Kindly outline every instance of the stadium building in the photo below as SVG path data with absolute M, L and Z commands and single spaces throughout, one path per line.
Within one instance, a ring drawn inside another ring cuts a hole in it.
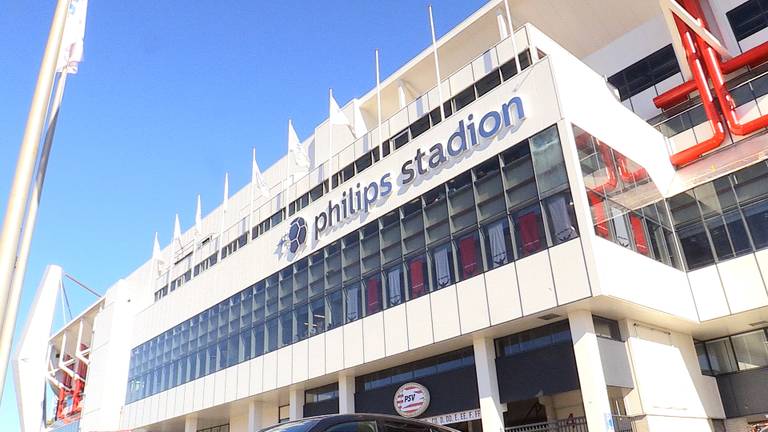
M 40 426 L 43 382 L 57 398 L 50 430 L 229 432 L 251 431 L 280 421 L 330 413 L 375 412 L 422 418 L 466 432 L 571 431 L 752 431 L 768 422 L 768 85 L 768 0 L 610 0 L 574 1 L 510 0 L 492 0 L 436 41 L 437 55 L 430 46 L 371 90 L 341 107 L 348 124 L 330 117 L 301 142 L 312 163 L 308 172 L 286 178 L 291 158 L 287 155 L 263 173 L 270 192 L 262 195 L 252 182 L 113 286 L 95 304 L 49 338 L 29 336 L 49 319 L 42 312 L 32 317 L 16 361 L 23 423 L 30 431 Z M 40 285 L 42 293 L 57 285 L 62 270 L 51 266 Z M 37 310 L 50 310 L 50 300 L 40 295 Z M 378 427 L 405 431 L 395 422 Z

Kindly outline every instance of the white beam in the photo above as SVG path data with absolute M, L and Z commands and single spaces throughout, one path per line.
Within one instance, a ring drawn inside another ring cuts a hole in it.
M 675 0 L 660 0 L 663 7 L 671 12 L 679 18 L 708 44 L 722 56 L 727 59 L 732 57 L 728 51 L 715 36 L 706 29 L 699 20 L 695 18 L 687 11 Z

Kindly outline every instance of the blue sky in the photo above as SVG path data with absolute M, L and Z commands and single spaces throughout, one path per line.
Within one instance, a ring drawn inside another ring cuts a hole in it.
M 101 293 L 150 257 L 153 234 L 158 230 L 163 246 L 171 240 L 174 213 L 179 212 L 183 230 L 193 223 L 196 194 L 201 194 L 204 215 L 220 203 L 224 172 L 229 172 L 232 193 L 250 181 L 250 151 L 255 145 L 260 166 L 266 169 L 286 151 L 286 121 L 290 116 L 302 140 L 327 116 L 327 90 L 330 86 L 341 105 L 375 86 L 374 48 L 380 48 L 382 77 L 387 76 L 431 43 L 426 1 L 262 1 L 192 2 L 185 0 L 90 1 L 83 61 L 79 73 L 68 81 L 28 267 L 16 333 L 17 337 L 45 266 L 54 263 Z M 55 1 L 51 0 L 4 2 L 0 16 L 0 154 L 0 208 L 4 214 L 10 184 Z M 485 0 L 432 0 L 437 31 L 440 36 L 481 6 Z M 8 375 L 0 408 L 0 431 L 19 430 L 12 378 Z M 93 297 L 68 283 L 68 295 L 75 314 L 94 301 Z M 63 323 L 59 312 L 55 326 Z

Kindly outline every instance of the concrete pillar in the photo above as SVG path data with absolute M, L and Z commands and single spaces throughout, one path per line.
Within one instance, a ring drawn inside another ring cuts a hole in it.
M 499 31 L 500 39 L 501 40 L 505 39 L 509 34 L 507 29 L 507 25 L 506 18 L 503 13 L 501 9 L 498 9 L 496 15 L 497 19 L 497 23 Z
M 355 377 L 347 374 L 339 374 L 339 414 L 349 414 L 355 412 L 354 398 L 355 390 Z
M 253 400 L 248 402 L 247 425 L 247 432 L 255 432 L 259 430 L 265 426 L 263 423 L 263 411 L 261 402 Z
M 406 89 L 405 84 L 402 80 L 398 80 L 398 100 L 399 108 L 401 109 L 405 107 L 406 105 Z
M 185 421 L 184 432 L 197 432 L 198 428 L 198 419 L 196 415 L 192 415 L 185 417 Z
M 603 371 L 598 344 L 591 313 L 584 310 L 579 310 L 568 313 L 570 329 L 572 336 L 575 356 L 579 378 L 581 394 L 586 415 L 587 425 L 590 432 L 614 432 L 612 421 L 610 405 L 605 378 Z
M 289 392 L 289 414 L 290 420 L 298 420 L 303 418 L 303 410 L 305 398 L 305 393 L 303 389 L 290 389 Z
M 547 421 L 553 421 L 557 420 L 557 417 L 552 396 L 539 396 L 538 401 L 545 409 Z
M 493 339 L 489 338 L 478 337 L 473 340 L 473 344 L 478 390 L 482 420 L 481 418 L 483 432 L 501 432 L 504 428 L 503 414 L 504 408 L 500 400 L 495 361 L 495 349 Z

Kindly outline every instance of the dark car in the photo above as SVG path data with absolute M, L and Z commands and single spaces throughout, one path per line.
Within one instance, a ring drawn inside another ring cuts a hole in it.
M 264 429 L 260 432 L 458 432 L 454 429 L 408 418 L 389 415 L 377 414 L 340 414 L 312 417 L 279 424 Z

